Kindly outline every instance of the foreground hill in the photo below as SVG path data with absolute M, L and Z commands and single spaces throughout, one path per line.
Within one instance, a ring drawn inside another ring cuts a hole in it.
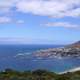
M 6 71 L 0 72 L 0 80 L 80 80 L 80 71 L 74 72 L 72 72 L 70 73 L 71 72 L 63 74 L 58 74 L 44 70 L 28 71 L 21 72 L 9 69 L 4 70 Z

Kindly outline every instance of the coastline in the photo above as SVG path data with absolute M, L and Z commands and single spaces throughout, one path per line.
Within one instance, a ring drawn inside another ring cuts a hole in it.
M 73 72 L 80 71 L 80 67 L 76 67 L 78 68 L 72 68 L 74 69 L 67 70 L 63 72 L 57 73 L 60 74 L 64 74 L 69 72 Z

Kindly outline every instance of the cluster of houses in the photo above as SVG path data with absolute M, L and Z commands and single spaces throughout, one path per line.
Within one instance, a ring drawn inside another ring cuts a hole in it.
M 35 56 L 39 58 L 51 58 L 58 57 L 56 58 L 65 57 L 79 57 L 80 55 L 80 48 L 76 48 L 68 47 L 70 48 L 64 47 L 65 48 L 61 47 L 63 48 L 53 48 L 49 49 L 41 50 L 35 52 L 34 55 Z

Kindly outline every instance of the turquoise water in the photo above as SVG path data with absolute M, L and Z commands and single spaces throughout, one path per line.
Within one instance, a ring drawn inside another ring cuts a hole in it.
M 58 45 L 59 46 L 51 45 L 0 45 L 0 70 L 5 70 L 3 69 L 9 68 L 19 70 L 23 70 L 21 71 L 25 70 L 29 70 L 44 69 L 49 70 L 55 72 L 62 72 L 69 69 L 73 68 L 78 67 L 80 66 L 80 58 L 73 58 L 75 57 L 67 58 L 61 58 L 63 59 L 57 58 L 43 60 L 39 60 L 34 58 L 30 59 L 24 58 L 25 57 L 21 58 L 17 57 L 19 58 L 15 58 L 16 55 L 20 53 L 22 54 L 27 53 L 28 53 L 28 54 L 36 51 L 37 50 L 50 48 L 61 47 Z

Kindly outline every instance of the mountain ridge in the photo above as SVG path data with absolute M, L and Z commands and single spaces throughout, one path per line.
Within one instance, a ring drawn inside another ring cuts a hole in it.
M 76 48 L 80 48 L 80 41 L 78 41 L 76 42 L 71 44 L 66 47 Z

